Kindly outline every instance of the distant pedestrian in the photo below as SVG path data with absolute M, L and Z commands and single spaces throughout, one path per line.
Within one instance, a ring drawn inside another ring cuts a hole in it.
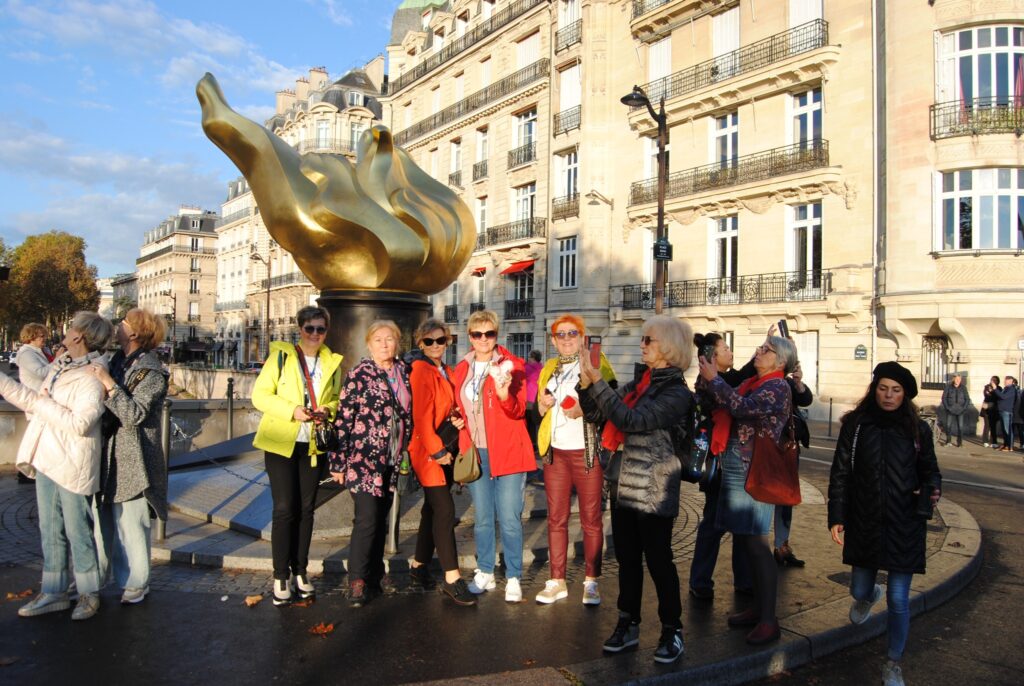
M 29 323 L 22 327 L 19 338 L 22 343 L 15 356 L 14 361 L 18 369 L 18 378 L 20 382 L 31 390 L 38 392 L 47 373 L 50 361 L 44 351 L 47 334 L 46 326 L 36 323 Z
M 984 387 L 983 392 L 982 414 L 984 419 L 983 428 L 983 439 L 984 447 L 997 448 L 998 436 L 998 428 L 1000 424 L 1000 419 L 998 407 L 998 396 L 997 391 L 1001 390 L 999 376 L 992 376 L 989 383 Z
M 946 386 L 941 397 L 941 405 L 945 412 L 946 437 L 942 445 L 949 445 L 953 436 L 956 436 L 956 447 L 961 447 L 964 415 L 969 406 L 970 402 L 966 388 L 962 383 L 962 375 L 955 374 Z
M 1020 390 L 1014 377 L 1007 375 L 1004 379 L 1004 384 L 1002 388 L 995 391 L 994 394 L 997 399 L 997 405 L 1004 434 L 1004 443 L 1001 451 L 1013 451 L 1014 437 L 1014 415 L 1020 396 Z
M 941 493 L 941 478 L 928 425 L 920 419 L 912 400 L 917 395 L 917 383 L 910 371 L 894 361 L 877 364 L 866 394 L 852 411 L 844 415 L 831 470 L 828 497 L 828 522 L 833 540 L 843 548 L 843 562 L 852 566 L 850 620 L 857 625 L 865 622 L 884 593 L 888 601 L 888 660 L 883 668 L 883 683 L 887 686 L 903 686 L 901 665 L 910 626 L 909 598 L 912 575 L 925 573 L 926 519 Z M 879 570 L 888 570 L 887 589 L 874 583 Z
M 803 371 L 798 361 L 794 369 L 786 378 L 791 390 L 793 402 L 792 416 L 797 444 L 797 456 L 799 460 L 800 446 L 809 447 L 810 434 L 807 424 L 799 408 L 808 407 L 813 403 L 813 392 L 803 382 Z M 793 551 L 790 540 L 793 511 L 793 506 L 785 505 L 776 505 L 774 516 L 774 557 L 778 565 L 801 568 L 805 566 L 805 561 L 797 557 Z

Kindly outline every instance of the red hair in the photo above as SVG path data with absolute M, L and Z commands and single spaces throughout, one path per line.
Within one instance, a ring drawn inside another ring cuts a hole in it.
M 564 314 L 556 318 L 551 325 L 550 330 L 553 337 L 556 333 L 557 327 L 564 323 L 570 323 L 574 325 L 581 335 L 585 334 L 585 325 L 583 319 L 577 315 L 573 314 Z

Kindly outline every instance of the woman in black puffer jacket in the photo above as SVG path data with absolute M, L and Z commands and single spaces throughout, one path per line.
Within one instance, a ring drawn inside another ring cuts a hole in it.
M 610 459 L 620 461 L 617 489 L 613 491 L 611 517 L 615 553 L 619 566 L 618 625 L 603 647 L 606 652 L 617 652 L 638 643 L 644 557 L 656 587 L 662 631 L 653 659 L 664 664 L 674 662 L 683 652 L 680 588 L 671 548 L 672 527 L 679 510 L 681 464 L 678 456 L 694 401 L 682 375 L 692 359 L 692 331 L 684 322 L 661 314 L 644 322 L 641 349 L 643 365 L 634 381 L 614 390 L 590 364 L 589 355 L 581 355 L 579 398 L 586 420 L 604 426 L 601 437 L 603 450 L 618 453 Z M 605 473 L 608 479 L 615 471 L 611 467 Z
M 843 547 L 843 562 L 852 565 L 851 595 L 855 598 L 849 614 L 852 623 L 866 622 L 874 604 L 880 600 L 884 589 L 874 583 L 878 570 L 888 570 L 888 659 L 883 671 L 883 683 L 903 685 L 900 663 L 909 631 L 909 594 L 912 574 L 925 572 L 926 517 L 918 512 L 939 501 L 941 480 L 930 429 L 918 416 L 912 400 L 917 394 L 917 383 L 910 371 L 893 361 L 877 365 L 867 393 L 854 410 L 844 416 L 831 471 L 829 490 L 828 521 L 833 540 Z

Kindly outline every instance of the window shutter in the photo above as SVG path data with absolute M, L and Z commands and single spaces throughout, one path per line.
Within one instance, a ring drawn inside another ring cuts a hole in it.
M 580 67 L 578 64 L 560 71 L 560 111 L 565 111 L 580 105 L 581 101 L 581 76 Z

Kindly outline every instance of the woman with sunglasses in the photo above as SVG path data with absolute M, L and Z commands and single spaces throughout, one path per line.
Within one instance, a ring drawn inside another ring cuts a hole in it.
M 583 319 L 573 314 L 563 314 L 551 324 L 551 340 L 558 354 L 543 366 L 538 381 L 538 410 L 542 418 L 537 438 L 539 451 L 544 462 L 544 480 L 548 512 L 548 535 L 551 576 L 535 599 L 538 603 L 551 604 L 568 596 L 566 577 L 568 530 L 572 490 L 577 493 L 584 546 L 585 568 L 582 603 L 586 605 L 598 605 L 600 601 L 598 582 L 601 573 L 602 551 L 604 539 L 601 505 L 604 476 L 597 454 L 600 446 L 597 425 L 584 420 L 577 389 L 580 378 L 580 356 L 585 327 Z M 600 370 L 602 378 L 614 388 L 616 383 L 613 369 L 602 352 Z
M 536 469 L 533 448 L 525 426 L 526 389 L 524 361 L 497 343 L 499 327 L 497 315 L 488 309 L 470 314 L 468 325 L 471 350 L 456 367 L 454 381 L 459 409 L 466 422 L 460 433 L 460 450 L 464 451 L 475 445 L 480 461 L 482 476 L 469 485 L 475 513 L 474 528 L 478 568 L 468 588 L 473 594 L 480 594 L 496 587 L 494 572 L 496 558 L 495 517 L 499 525 L 506 568 L 506 601 L 515 603 L 523 600 L 520 582 L 523 544 L 522 515 L 526 474 Z
M 427 567 L 436 549 L 445 578 L 439 590 L 460 605 L 474 605 L 476 600 L 461 577 L 454 534 L 455 506 L 451 491 L 453 483 L 453 464 L 458 448 L 458 432 L 465 425 L 456 407 L 452 370 L 443 361 L 450 339 L 448 327 L 437 319 L 430 318 L 423 322 L 416 330 L 414 338 L 418 348 L 406 358 L 411 363 L 410 380 L 413 404 L 413 432 L 409 447 L 412 466 L 424 492 L 424 497 L 414 557 L 410 564 L 410 575 L 414 584 L 427 588 L 431 582 Z M 450 442 L 446 443 L 439 430 L 445 433 Z
M 325 459 L 318 451 L 312 435 L 314 424 L 330 420 L 336 412 L 339 396 L 341 355 L 332 352 L 324 342 L 331 318 L 325 308 L 309 306 L 298 310 L 299 341 L 297 345 L 281 341 L 270 342 L 268 357 L 254 385 L 252 396 L 253 405 L 263 413 L 253 444 L 255 448 L 265 450 L 265 467 L 270 483 L 273 506 L 271 540 L 274 578 L 273 603 L 278 606 L 288 604 L 296 593 L 303 600 L 314 596 L 316 591 L 307 574 L 308 557 L 312 534 L 315 499 Z

